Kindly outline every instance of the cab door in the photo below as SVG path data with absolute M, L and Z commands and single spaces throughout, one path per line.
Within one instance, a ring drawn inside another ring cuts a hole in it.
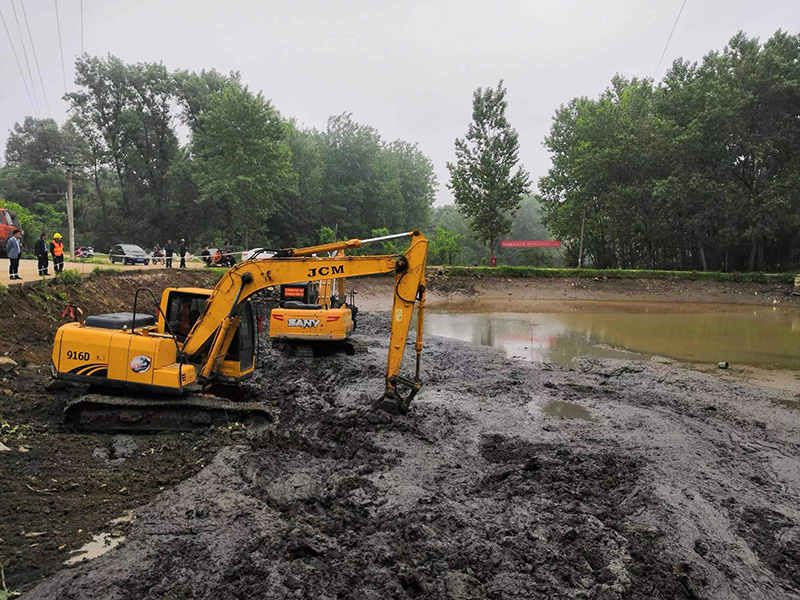
M 240 313 L 240 323 L 238 331 L 239 343 L 239 354 L 240 370 L 243 372 L 252 368 L 254 364 L 255 346 L 254 316 L 250 301 L 245 302 Z

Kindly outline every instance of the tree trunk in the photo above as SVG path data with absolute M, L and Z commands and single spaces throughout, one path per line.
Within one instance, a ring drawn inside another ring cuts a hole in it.
M 751 272 L 754 270 L 757 247 L 757 240 L 754 239 L 752 243 L 750 254 L 748 262 L 748 271 Z
M 704 250 L 702 243 L 699 243 L 699 251 L 702 265 L 702 269 L 703 271 L 707 271 L 708 270 L 705 253 Z
M 757 270 L 761 273 L 764 269 L 764 240 L 763 236 L 758 240 L 757 251 Z

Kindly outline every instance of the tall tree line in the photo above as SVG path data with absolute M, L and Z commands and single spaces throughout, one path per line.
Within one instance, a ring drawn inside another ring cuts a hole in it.
M 167 239 L 186 238 L 193 249 L 204 243 L 218 245 L 228 240 L 239 246 L 317 244 L 322 226 L 333 228 L 339 236 L 364 236 L 374 229 L 404 230 L 428 225 L 436 184 L 432 163 L 415 145 L 403 141 L 385 142 L 374 128 L 356 123 L 349 113 L 331 117 L 324 131 L 304 128 L 282 116 L 270 101 L 248 89 L 237 73 L 171 71 L 157 63 L 127 64 L 112 55 L 105 58 L 84 56 L 76 62 L 76 91 L 67 95 L 71 115 L 63 125 L 30 117 L 15 125 L 6 146 L 4 167 L 0 168 L 0 199 L 25 213 L 23 224 L 52 231 L 65 228 L 65 163 L 77 164 L 74 183 L 77 241 L 103 250 L 118 242 L 137 243 L 147 247 Z M 31 240 L 38 236 L 38 231 L 27 233 Z
M 739 32 L 721 52 L 710 52 L 699 65 L 677 59 L 658 86 L 651 81 L 616 76 L 599 99 L 576 98 L 558 110 L 545 143 L 552 155 L 552 167 L 539 183 L 540 198 L 550 232 L 564 240 L 571 263 L 575 264 L 584 223 L 584 262 L 599 267 L 738 270 L 786 270 L 800 266 L 800 36 L 778 31 L 765 43 Z

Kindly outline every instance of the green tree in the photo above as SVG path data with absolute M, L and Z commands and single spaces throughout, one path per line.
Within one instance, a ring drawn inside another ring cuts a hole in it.
M 220 215 L 220 222 L 230 229 L 226 233 L 248 246 L 251 239 L 266 237 L 266 220 L 279 208 L 278 200 L 285 189 L 296 184 L 290 166 L 290 152 L 284 141 L 287 135 L 287 127 L 276 110 L 259 94 L 253 94 L 245 86 L 232 86 L 212 95 L 207 109 L 201 117 L 201 128 L 194 136 L 192 146 L 194 156 L 193 177 L 200 191 L 200 202 L 210 215 Z
M 510 125 L 505 116 L 507 106 L 506 91 L 501 80 L 496 88 L 479 88 L 474 92 L 472 120 L 464 139 L 457 139 L 455 145 L 457 162 L 447 164 L 451 177 L 448 187 L 453 190 L 456 204 L 469 219 L 472 228 L 479 239 L 488 245 L 490 253 L 494 254 L 500 237 L 511 229 L 513 215 L 523 196 L 529 192 L 529 174 L 518 163 L 519 146 L 517 133 Z
M 437 227 L 429 248 L 429 263 L 437 265 L 453 265 L 456 259 L 461 252 L 464 239 L 463 235 Z

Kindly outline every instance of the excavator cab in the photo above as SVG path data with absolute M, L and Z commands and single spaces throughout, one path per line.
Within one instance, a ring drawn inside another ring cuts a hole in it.
M 156 325 L 158 333 L 173 333 L 178 341 L 183 343 L 202 314 L 213 290 L 201 288 L 168 288 L 163 291 L 158 320 Z M 247 299 L 239 310 L 239 324 L 227 353 L 221 363 L 216 379 L 223 383 L 236 383 L 252 376 L 255 365 L 256 339 L 256 328 L 253 308 L 251 302 Z

